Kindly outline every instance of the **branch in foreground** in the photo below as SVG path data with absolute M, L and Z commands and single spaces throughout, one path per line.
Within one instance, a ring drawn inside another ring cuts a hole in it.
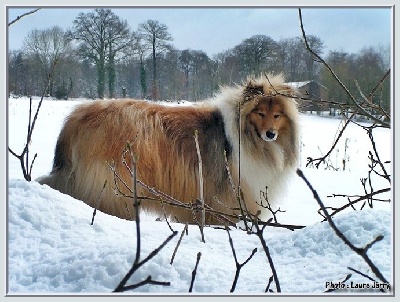
M 381 175 L 380 176 L 384 178 L 390 183 L 391 183 L 391 178 L 386 169 L 384 165 L 384 164 L 380 158 L 379 154 L 377 150 L 376 143 L 372 133 L 373 128 L 365 128 L 365 127 L 363 128 L 367 131 L 376 159 L 376 161 L 373 157 L 372 153 L 370 151 L 371 161 L 372 161 L 380 166 L 382 170 L 383 174 Z
M 366 278 L 374 282 L 376 282 L 376 280 L 369 276 L 351 267 L 348 267 L 348 269 L 364 277 L 365 278 Z M 387 292 L 384 289 L 380 288 L 379 290 L 382 292 Z
M 273 280 L 273 276 L 270 276 L 269 281 L 268 279 L 268 283 L 266 287 L 265 292 L 272 292 L 272 290 L 270 288 L 271 285 Z
M 106 187 L 107 181 L 107 179 L 106 179 L 103 186 L 99 196 L 98 199 L 98 200 L 94 208 L 92 216 L 91 225 L 95 224 L 94 223 L 94 221 L 97 211 L 98 207 L 99 208 L 101 201 L 101 197 Z
M 7 24 L 9 25 L 7 26 L 10 26 L 17 22 L 18 21 L 22 18 L 29 15 L 34 13 L 38 11 L 39 10 L 41 9 L 39 8 L 36 9 L 31 11 L 30 11 L 19 16 L 15 19 Z
M 20 155 L 16 154 L 9 146 L 8 151 L 20 161 L 21 168 L 24 176 L 25 180 L 31 181 L 31 175 L 34 162 L 37 156 L 35 153 L 33 160 L 29 166 L 29 146 L 31 142 L 33 132 L 38 116 L 39 111 L 42 105 L 44 97 L 50 85 L 53 73 L 58 61 L 54 60 L 51 67 L 48 75 L 47 84 L 44 89 L 32 122 L 32 96 L 30 99 L 30 104 L 28 120 L 28 128 L 26 141 L 25 146 L 23 150 Z
M 197 258 L 194 270 L 192 272 L 192 277 L 190 286 L 189 291 L 190 292 L 192 292 L 193 288 L 194 281 L 196 276 L 197 272 L 198 265 L 202 254 L 200 253 L 202 252 L 198 252 L 197 257 Z
M 145 280 L 136 284 L 126 286 L 126 284 L 133 274 L 144 264 L 151 259 L 160 252 L 160 251 L 177 233 L 176 231 L 171 234 L 161 245 L 150 253 L 144 260 L 140 261 L 141 243 L 140 216 L 139 204 L 138 200 L 137 191 L 136 159 L 133 154 L 131 146 L 128 143 L 125 148 L 131 157 L 132 163 L 131 172 L 132 170 L 133 194 L 133 200 L 135 211 L 136 235 L 136 254 L 134 262 L 131 268 L 121 281 L 114 291 L 115 292 L 122 292 L 130 289 L 134 289 L 145 284 L 169 285 L 169 282 L 161 282 L 152 280 L 151 275 Z
M 359 197 L 356 199 L 352 201 L 349 200 L 349 202 L 343 206 L 339 208 L 333 208 L 332 207 L 333 211 L 329 216 L 331 217 L 335 215 L 339 212 L 351 206 L 352 207 L 357 203 L 360 201 L 365 200 L 371 198 L 376 195 L 387 192 L 388 192 L 392 191 L 391 190 L 390 186 L 389 188 L 384 188 Z M 349 198 L 350 196 L 342 194 L 333 194 L 332 197 L 347 197 Z M 325 206 L 324 217 L 324 221 L 328 220 L 327 219 L 327 216 L 326 217 L 325 212 L 327 208 Z
M 247 259 L 246 261 L 241 264 L 238 262 L 235 249 L 233 245 L 233 243 L 228 227 L 226 227 L 226 230 L 228 234 L 229 238 L 229 242 L 231 247 L 235 262 L 236 266 L 235 278 L 234 279 L 230 292 L 234 292 L 234 291 L 236 287 L 240 272 L 241 268 L 245 265 L 247 264 L 257 251 L 257 248 L 254 248 L 251 254 Z
M 184 229 L 183 229 L 180 237 L 174 250 L 173 254 L 171 258 L 170 263 L 172 265 L 177 251 L 183 238 L 185 231 L 187 234 L 188 230 L 188 225 L 186 222 Z
M 124 291 L 131 290 L 135 289 L 148 284 L 153 285 L 170 286 L 170 282 L 165 282 L 153 280 L 151 276 L 148 276 L 146 279 L 136 284 L 134 284 L 127 286 L 124 287 Z
M 312 163 L 315 161 L 317 161 L 318 162 L 314 165 L 318 168 L 321 163 L 325 162 L 327 158 L 328 158 L 335 148 L 343 134 L 349 124 L 354 116 L 355 116 L 356 112 L 354 112 L 347 120 L 343 126 L 334 142 L 331 147 L 329 151 L 323 156 L 319 158 L 313 159 L 310 157 L 307 158 L 307 162 L 306 167 L 307 167 Z
M 122 292 L 130 288 L 131 286 L 132 285 L 126 286 L 127 282 L 133 274 L 135 272 L 144 264 L 150 260 L 156 255 L 157 255 L 160 250 L 177 234 L 177 231 L 176 231 L 170 235 L 161 245 L 150 253 L 144 260 L 133 265 L 131 269 L 128 272 L 114 291 L 115 292 Z
M 304 181 L 312 192 L 314 197 L 323 211 L 326 218 L 329 224 L 334 231 L 337 236 L 352 250 L 359 255 L 360 255 L 370 268 L 375 275 L 383 282 L 387 284 L 389 283 L 380 271 L 370 259 L 367 254 L 368 249 L 375 243 L 383 239 L 383 236 L 377 237 L 373 242 L 369 244 L 364 248 L 358 248 L 353 245 L 348 239 L 337 227 L 333 221 L 332 218 L 327 211 L 325 207 L 316 190 L 312 186 L 303 173 L 300 169 L 297 169 L 297 173 Z
M 273 280 L 275 281 L 276 288 L 277 292 L 281 292 L 281 289 L 280 284 L 274 264 L 272 258 L 270 254 L 269 249 L 263 236 L 263 232 L 267 224 L 263 225 L 261 229 L 258 224 L 257 221 L 254 225 L 256 229 L 255 233 L 259 239 L 263 247 L 265 253 L 267 257 L 272 273 Z M 267 287 L 268 290 L 270 286 L 270 283 Z
M 137 178 L 137 184 L 155 197 L 143 196 L 138 196 L 137 199 L 147 202 L 158 202 L 172 206 L 192 210 L 201 211 L 202 209 L 197 200 L 191 203 L 180 201 L 165 193 L 147 185 Z M 246 226 L 249 222 L 253 222 L 252 217 L 244 216 L 244 210 L 242 215 L 238 214 L 226 213 L 228 212 L 214 210 L 205 203 L 204 206 L 204 211 L 214 216 L 225 224 L 233 226 L 237 224 L 232 220 L 243 221 Z M 115 165 L 107 163 L 114 176 L 114 182 L 118 194 L 128 198 L 133 198 L 133 191 L 127 183 L 121 178 L 116 170 Z M 273 227 L 285 228 L 291 230 L 301 229 L 306 226 L 301 225 L 294 225 L 277 223 L 269 221 L 267 223 L 256 218 L 259 225 L 265 225 Z M 118 182 L 120 182 L 132 195 L 123 194 L 119 187 Z M 225 207 L 229 210 L 235 211 L 240 209 Z M 216 198 L 216 202 L 225 205 L 217 199 Z M 250 230 L 249 225 L 245 230 Z M 132 171 L 129 172 L 132 176 Z

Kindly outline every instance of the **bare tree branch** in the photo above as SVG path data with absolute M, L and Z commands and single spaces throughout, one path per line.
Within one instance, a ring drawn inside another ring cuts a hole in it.
M 95 216 L 97 212 L 98 207 L 99 208 L 101 201 L 101 197 L 105 189 L 107 183 L 107 179 L 106 179 L 103 186 L 98 198 L 97 204 L 95 205 L 92 216 L 91 225 L 95 224 L 94 223 Z
M 134 264 L 125 276 L 121 281 L 114 291 L 115 292 L 121 292 L 126 290 L 129 286 L 124 286 L 133 274 L 135 272 L 143 265 L 146 263 L 159 253 L 162 248 L 175 236 L 176 236 L 177 232 L 176 231 L 170 235 L 159 247 L 154 250 L 143 260 Z
M 40 100 L 34 116 L 33 121 L 32 120 L 32 96 L 30 99 L 30 103 L 28 121 L 28 125 L 27 136 L 25 146 L 21 154 L 19 155 L 14 152 L 9 146 L 8 148 L 9 152 L 19 160 L 21 167 L 25 180 L 30 181 L 32 180 L 31 174 L 34 162 L 38 154 L 35 154 L 34 158 L 31 164 L 29 166 L 29 146 L 31 142 L 33 132 L 38 116 L 39 111 L 42 105 L 44 97 L 50 85 L 54 70 L 59 60 L 54 60 L 50 69 L 48 76 L 47 85 L 45 86 Z
M 136 284 L 129 285 L 124 287 L 123 290 L 124 291 L 132 290 L 148 284 L 153 285 L 170 286 L 170 282 L 165 282 L 153 280 L 151 276 L 148 276 L 146 279 Z M 118 292 L 118 290 L 113 291 L 116 292 Z
M 376 280 L 369 276 L 351 267 L 346 267 L 350 270 L 370 280 L 374 282 L 376 282 Z M 379 290 L 382 292 L 387 292 L 384 289 L 380 288 Z
M 183 238 L 183 236 L 186 231 L 187 234 L 188 228 L 188 224 L 186 223 L 184 228 L 183 229 L 181 233 L 181 235 L 174 250 L 173 254 L 171 258 L 170 263 L 172 265 L 177 251 Z
M 268 283 L 266 287 L 265 292 L 269 292 L 272 291 L 270 288 L 271 285 L 273 280 L 273 275 L 271 275 L 268 281 Z
M 329 216 L 331 217 L 342 211 L 347 208 L 351 206 L 352 206 L 360 201 L 365 200 L 379 194 L 392 191 L 391 190 L 391 188 L 385 188 L 367 194 L 359 197 L 356 199 L 352 201 L 349 200 L 349 202 L 341 207 L 337 208 L 333 208 L 332 207 L 333 211 Z M 352 197 L 344 194 L 333 194 L 332 197 Z M 324 220 L 327 220 L 326 215 Z M 327 209 L 327 207 L 324 208 Z
M 273 279 L 275 282 L 277 292 L 281 292 L 280 282 L 278 278 L 277 272 L 271 256 L 269 250 L 269 249 L 263 236 L 263 232 L 266 226 L 265 224 L 261 229 L 258 224 L 257 221 L 254 225 L 255 229 L 256 227 L 256 231 L 255 233 L 259 239 L 263 247 L 265 253 L 267 257 L 272 273 Z M 269 285 L 268 288 L 269 290 Z
M 198 252 L 195 266 L 194 270 L 192 272 L 192 277 L 190 285 L 189 292 L 192 292 L 193 287 L 195 279 L 197 272 L 198 265 L 202 254 L 200 253 L 202 252 Z
M 131 169 L 132 173 L 133 193 L 135 212 L 136 234 L 136 252 L 135 259 L 133 263 L 131 268 L 120 282 L 114 291 L 115 292 L 120 292 L 136 288 L 145 284 L 169 285 L 169 282 L 163 282 L 153 281 L 150 276 L 144 281 L 137 284 L 131 285 L 126 286 L 126 284 L 134 273 L 144 264 L 147 262 L 160 252 L 160 251 L 177 233 L 176 231 L 171 234 L 161 245 L 150 253 L 144 260 L 140 261 L 141 245 L 140 215 L 139 204 L 137 196 L 137 190 L 136 159 L 132 151 L 131 145 L 127 143 L 126 148 L 130 155 L 132 161 L 132 165 Z
M 10 26 L 17 22 L 18 21 L 22 18 L 29 15 L 34 13 L 40 10 L 40 8 L 36 8 L 38 9 L 35 9 L 26 13 L 23 14 L 19 16 L 15 19 L 7 24 L 9 25 L 7 26 Z
M 247 264 L 257 251 L 257 248 L 254 248 L 251 254 L 246 260 L 246 261 L 241 264 L 238 262 L 235 248 L 234 247 L 232 239 L 228 228 L 227 227 L 225 228 L 228 234 L 230 244 L 234 258 L 236 266 L 236 270 L 234 279 L 230 292 L 234 292 L 234 291 L 236 287 L 240 272 L 241 268 L 245 265 Z

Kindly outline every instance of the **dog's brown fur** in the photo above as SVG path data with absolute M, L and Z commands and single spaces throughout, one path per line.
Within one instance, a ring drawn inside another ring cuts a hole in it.
M 114 163 L 118 174 L 127 184 L 132 185 L 130 174 L 121 161 L 125 145 L 129 142 L 137 159 L 137 178 L 147 185 L 186 203 L 192 202 L 199 198 L 199 184 L 198 157 L 193 133 L 198 132 L 199 145 L 202 158 L 205 203 L 214 210 L 230 213 L 235 212 L 225 207 L 238 208 L 237 199 L 229 179 L 225 161 L 224 150 L 236 186 L 240 175 L 240 183 L 248 209 L 253 213 L 260 209 L 256 202 L 260 202 L 260 194 L 267 186 L 270 203 L 284 190 L 285 179 L 296 168 L 298 157 L 298 114 L 295 101 L 292 97 L 295 91 L 284 83 L 280 75 L 268 79 L 264 77 L 249 80 L 241 86 L 223 88 L 215 98 L 194 104 L 174 106 L 135 100 L 96 101 L 78 106 L 68 117 L 62 129 L 57 142 L 52 173 L 37 180 L 83 201 L 94 208 L 100 201 L 99 210 L 125 219 L 134 219 L 134 209 L 131 199 L 115 194 L 115 178 L 107 163 Z M 194 223 L 191 210 L 164 205 L 165 214 L 182 222 Z M 159 201 L 142 200 L 141 207 L 146 210 L 162 214 L 163 210 Z M 138 196 L 152 196 L 146 190 L 138 186 Z M 221 223 L 208 213 L 206 217 L 206 223 Z M 117 181 L 118 186 L 124 193 L 129 194 L 122 182 Z M 105 179 L 108 184 L 98 201 Z M 265 137 L 268 130 L 270 137 Z M 239 170 L 239 156 L 241 165 Z

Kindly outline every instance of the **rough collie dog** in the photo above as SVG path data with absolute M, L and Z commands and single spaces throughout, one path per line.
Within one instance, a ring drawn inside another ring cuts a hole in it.
M 133 183 L 130 171 L 122 161 L 124 150 L 129 142 L 136 159 L 137 180 L 186 204 L 194 203 L 200 197 L 199 176 L 199 159 L 194 135 L 197 130 L 199 150 L 201 155 L 204 187 L 204 202 L 209 209 L 230 214 L 240 214 L 237 189 L 239 185 L 247 208 L 250 213 L 269 212 L 260 205 L 261 192 L 265 192 L 271 205 L 285 189 L 285 183 L 288 177 L 296 168 L 299 154 L 298 113 L 295 97 L 296 91 L 284 83 L 282 76 L 272 76 L 248 79 L 244 84 L 233 87 L 224 87 L 214 98 L 197 103 L 176 106 L 139 100 L 96 101 L 79 105 L 66 120 L 57 141 L 51 174 L 40 178 L 39 182 L 79 199 L 103 212 L 129 220 L 134 219 L 135 208 L 132 199 L 122 195 L 132 195 L 126 187 Z M 158 199 L 142 186 L 137 186 L 137 194 L 141 199 L 140 208 L 183 222 L 194 223 L 193 210 L 166 204 Z M 211 224 L 225 223 L 211 211 L 206 211 L 206 223 Z M 115 167 L 115 173 L 110 169 L 110 165 Z

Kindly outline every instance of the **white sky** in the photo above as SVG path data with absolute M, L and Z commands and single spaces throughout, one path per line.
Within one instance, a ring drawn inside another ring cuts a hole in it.
M 127 20 L 132 30 L 136 30 L 139 23 L 152 19 L 167 25 L 168 31 L 173 38 L 172 44 L 178 49 L 185 49 L 202 50 L 211 56 L 229 49 L 239 44 L 245 39 L 257 34 L 263 34 L 276 40 L 295 37 L 301 35 L 297 8 L 279 7 L 256 7 L 182 8 L 122 8 L 114 9 L 110 7 L 121 19 Z M 325 7 L 318 8 L 302 8 L 304 26 L 307 34 L 318 36 L 324 43 L 326 52 L 330 50 L 339 50 L 353 53 L 370 46 L 380 46 L 389 47 L 392 39 L 392 10 L 388 7 L 339 8 Z M 73 21 L 79 13 L 92 11 L 95 7 L 85 9 L 77 7 L 71 8 L 45 8 L 33 14 L 23 18 L 9 28 L 8 35 L 8 43 L 9 49 L 20 49 L 24 39 L 30 30 L 48 28 L 57 25 L 65 29 L 72 27 Z M 8 22 L 31 9 L 8 7 Z

